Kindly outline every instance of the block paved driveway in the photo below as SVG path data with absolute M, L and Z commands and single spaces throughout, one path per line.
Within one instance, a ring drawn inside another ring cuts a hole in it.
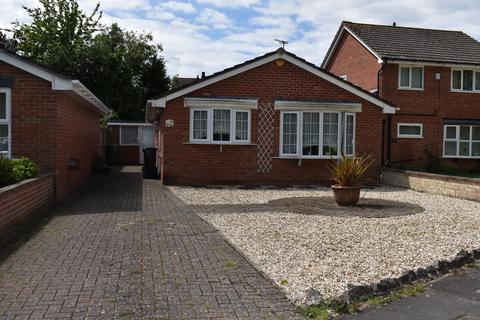
M 39 225 L 8 245 L 0 248 L 0 319 L 251 319 L 296 319 L 301 318 L 279 289 L 263 276 L 223 239 L 217 231 L 190 210 L 175 196 L 155 180 L 142 180 L 137 168 L 102 177 L 86 189 L 52 210 L 51 216 L 40 221 Z

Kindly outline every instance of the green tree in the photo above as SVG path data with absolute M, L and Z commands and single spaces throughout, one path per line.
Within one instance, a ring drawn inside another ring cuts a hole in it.
M 10 51 L 16 51 L 16 48 L 17 44 L 15 40 L 11 38 L 8 38 L 4 33 L 0 31 L 0 49 L 6 49 Z
M 12 30 L 18 53 L 58 72 L 80 80 L 123 120 L 143 120 L 146 100 L 168 89 L 169 79 L 166 73 L 164 60 L 161 55 L 162 47 L 153 43 L 152 34 L 130 32 L 122 29 L 116 24 L 105 26 L 100 24 L 101 15 L 99 3 L 89 16 L 81 10 L 76 0 L 40 0 L 40 8 L 23 7 L 31 18 L 31 24 L 14 22 Z
M 76 0 L 39 0 L 41 7 L 35 8 L 23 7 L 32 20 L 31 23 L 21 23 L 17 21 L 13 23 L 13 27 L 14 39 L 18 42 L 17 49 L 18 53 L 39 63 L 45 65 L 58 72 L 71 76 L 76 76 L 81 68 L 83 59 L 82 55 L 86 47 L 88 47 L 93 35 L 100 27 L 99 22 L 103 13 L 99 10 L 99 3 L 90 15 L 85 14 L 80 8 Z

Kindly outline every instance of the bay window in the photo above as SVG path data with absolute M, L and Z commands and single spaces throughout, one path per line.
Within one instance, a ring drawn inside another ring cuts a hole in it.
M 11 121 L 10 123 L 11 115 L 11 89 L 7 88 L 0 88 L 0 156 L 9 157 L 11 156 Z
M 467 92 L 480 91 L 480 70 L 472 70 L 456 69 L 452 69 L 451 78 L 451 91 L 463 91 Z
M 352 113 L 328 112 L 324 111 L 320 112 L 302 111 L 282 111 L 280 122 L 280 157 L 322 158 L 329 158 L 341 156 L 341 149 L 345 155 L 354 155 L 354 147 L 355 115 Z
M 250 139 L 250 110 L 239 110 L 227 108 L 205 108 L 199 109 L 195 108 L 191 108 L 190 113 L 190 142 L 223 144 L 236 143 L 249 143 Z
M 424 81 L 423 66 L 405 66 L 399 65 L 399 83 L 398 87 L 401 89 L 409 89 L 422 90 Z
M 480 125 L 445 125 L 444 128 L 444 152 L 443 150 L 444 157 L 455 158 L 480 158 Z

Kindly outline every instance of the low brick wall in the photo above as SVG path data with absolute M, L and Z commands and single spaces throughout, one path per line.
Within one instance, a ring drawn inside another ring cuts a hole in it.
M 0 243 L 9 239 L 14 233 L 19 224 L 26 223 L 31 219 L 36 219 L 35 215 L 40 214 L 54 203 L 54 179 L 52 175 L 45 175 L 37 178 L 25 180 L 19 183 L 2 188 L 0 188 Z
M 407 188 L 417 191 L 454 197 L 464 199 L 480 201 L 480 179 L 475 179 L 451 176 L 412 171 L 392 169 L 384 169 L 382 171 L 382 183 L 389 185 Z

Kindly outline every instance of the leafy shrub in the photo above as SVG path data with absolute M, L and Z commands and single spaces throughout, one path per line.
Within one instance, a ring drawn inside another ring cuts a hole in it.
M 368 169 L 374 162 L 373 156 L 365 154 L 361 156 L 347 157 L 342 153 L 341 159 L 337 160 L 333 160 L 331 164 L 328 167 L 330 171 L 331 175 L 331 179 L 338 185 L 343 186 L 355 186 L 359 184 L 364 174 Z
M 13 163 L 11 160 L 0 155 L 0 188 L 14 183 L 17 182 L 13 173 Z
M 27 158 L 23 157 L 17 160 L 13 160 L 13 174 L 17 183 L 24 180 L 33 178 L 38 176 L 39 171 L 38 168 L 33 161 Z

